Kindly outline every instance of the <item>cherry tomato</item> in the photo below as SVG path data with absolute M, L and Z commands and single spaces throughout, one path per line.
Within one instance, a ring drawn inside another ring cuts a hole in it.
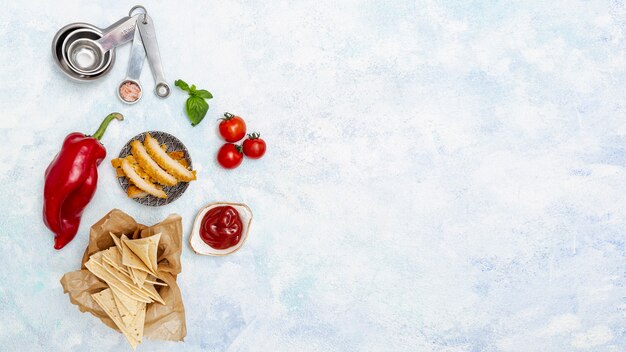
M 260 138 L 260 133 L 253 133 L 248 135 L 248 139 L 243 142 L 243 153 L 248 157 L 255 159 L 261 158 L 264 154 L 266 150 L 266 144 L 264 140 Z
M 232 169 L 237 167 L 241 164 L 243 159 L 243 155 L 241 150 L 241 146 L 236 145 L 231 143 L 225 143 L 219 150 L 217 156 L 217 160 L 219 164 L 223 167 L 228 169 Z
M 233 115 L 233 114 L 226 112 L 219 125 L 219 131 L 221 136 L 228 142 L 233 143 L 238 141 L 245 137 L 246 131 L 246 126 L 245 122 L 241 117 Z

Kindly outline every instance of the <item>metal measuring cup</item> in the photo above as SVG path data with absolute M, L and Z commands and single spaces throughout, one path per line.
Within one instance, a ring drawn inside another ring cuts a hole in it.
M 135 30 L 138 15 L 125 17 L 103 31 L 102 37 L 98 40 L 82 37 L 76 39 L 72 37 L 76 35 L 80 36 L 80 33 L 71 33 L 65 40 L 64 45 L 67 45 L 64 58 L 77 73 L 91 75 L 96 74 L 107 67 L 106 57 L 106 53 L 118 46 L 128 42 L 133 38 Z
M 110 51 L 105 54 L 105 63 L 103 69 L 96 74 L 82 74 L 78 72 L 67 62 L 66 55 L 66 50 L 68 38 L 76 32 L 80 32 L 81 37 L 86 37 L 96 40 L 102 37 L 103 30 L 91 24 L 78 22 L 69 24 L 60 29 L 55 35 L 52 41 L 52 56 L 55 62 L 66 76 L 74 80 L 81 82 L 86 82 L 96 80 L 108 73 L 115 61 L 115 51 Z

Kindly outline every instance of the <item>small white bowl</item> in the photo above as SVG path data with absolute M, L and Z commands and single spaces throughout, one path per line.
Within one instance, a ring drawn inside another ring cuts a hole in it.
M 244 204 L 220 202 L 222 203 L 211 203 L 201 209 L 196 217 L 190 237 L 190 244 L 194 252 L 200 255 L 223 256 L 236 252 L 244 243 L 247 238 L 249 229 L 253 215 L 249 207 Z M 213 248 L 203 241 L 200 235 L 201 224 L 204 216 L 209 210 L 220 206 L 231 206 L 236 209 L 242 222 L 242 235 L 240 241 L 234 246 L 222 250 Z

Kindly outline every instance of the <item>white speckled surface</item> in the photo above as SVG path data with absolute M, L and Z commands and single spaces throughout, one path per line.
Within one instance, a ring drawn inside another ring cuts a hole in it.
M 168 80 L 183 78 L 214 93 L 207 119 L 193 129 L 183 116 L 184 94 L 176 89 L 168 100 L 159 100 L 150 92 L 135 107 L 120 104 L 114 90 L 125 74 L 129 45 L 119 49 L 117 65 L 105 79 L 91 84 L 77 84 L 65 78 L 51 61 L 50 42 L 55 32 L 66 23 L 83 20 L 104 27 L 124 15 L 132 4 L 124 1 L 0 1 L 0 137 L 3 146 L 0 155 L 0 250 L 0 349 L 8 351 L 129 351 L 123 337 L 72 305 L 58 283 L 63 273 L 77 268 L 87 240 L 88 227 L 115 206 L 149 225 L 174 212 L 182 214 L 186 239 L 197 210 L 207 203 L 221 200 L 248 203 L 255 215 L 248 243 L 234 256 L 222 258 L 199 257 L 186 246 L 179 280 L 186 305 L 188 333 L 184 343 L 146 341 L 138 350 L 142 351 L 625 351 L 626 294 L 624 233 L 626 229 L 626 55 L 626 5 L 619 1 L 488 2 L 482 1 L 314 1 L 283 2 L 152 1 L 145 4 L 154 19 Z M 120 110 L 128 120 L 111 125 L 103 140 L 110 154 L 100 168 L 99 189 L 84 215 L 78 237 L 59 253 L 52 249 L 52 236 L 41 221 L 43 173 L 68 131 L 92 133 L 104 114 Z M 131 136 L 146 130 L 164 130 L 177 136 L 188 146 L 200 177 L 180 200 L 157 210 L 137 204 L 123 196 L 108 162 Z M 215 132 L 216 120 L 224 110 L 239 113 L 269 141 L 268 155 L 228 173 L 212 162 L 220 143 Z M 154 86 L 149 71 L 144 69 L 142 83 L 149 92 Z

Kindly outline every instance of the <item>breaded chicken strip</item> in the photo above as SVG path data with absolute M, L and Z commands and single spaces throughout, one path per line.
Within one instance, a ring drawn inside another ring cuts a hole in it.
M 161 189 L 160 189 L 153 183 L 140 177 L 127 159 L 122 159 L 121 167 L 125 174 L 132 183 L 140 189 L 156 197 L 161 198 L 167 198 L 167 194 Z
M 148 133 L 147 132 L 143 144 L 147 152 L 158 165 L 174 177 L 181 181 L 188 182 L 196 179 L 195 173 L 189 170 L 171 157 L 161 148 L 157 140 Z
M 146 150 L 141 142 L 136 140 L 131 143 L 131 152 L 140 167 L 153 179 L 158 183 L 167 186 L 173 186 L 177 184 L 178 180 L 173 176 L 169 174 L 158 165 L 148 154 Z

